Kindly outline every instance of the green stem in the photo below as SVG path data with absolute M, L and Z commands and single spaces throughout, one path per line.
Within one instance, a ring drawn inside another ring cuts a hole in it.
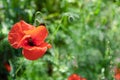
M 21 64 L 17 69 L 15 72 L 14 76 L 16 76 L 18 72 L 22 67 L 24 63 L 23 62 L 24 58 L 21 62 Z

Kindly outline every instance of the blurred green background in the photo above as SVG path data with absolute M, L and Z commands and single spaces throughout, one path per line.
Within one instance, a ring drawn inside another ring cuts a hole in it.
M 81 76 L 86 78 L 88 80 L 114 80 L 114 67 L 118 64 L 120 63 L 120 0 L 0 0 L 0 79 L 3 80 L 67 80 L 67 79 L 71 74 L 75 73 Z M 47 28 L 49 32 L 49 35 L 46 41 L 52 44 L 52 48 L 49 50 L 47 52 L 43 57 L 39 59 L 34 61 L 30 61 L 24 58 L 22 54 L 21 53 L 21 49 L 17 49 L 17 50 L 11 47 L 7 39 L 8 33 L 12 26 L 12 25 L 21 20 L 25 20 L 28 23 L 37 26 L 41 23 L 45 23 Z M 9 73 L 5 67 L 4 63 L 10 64 L 10 65 L 12 69 Z

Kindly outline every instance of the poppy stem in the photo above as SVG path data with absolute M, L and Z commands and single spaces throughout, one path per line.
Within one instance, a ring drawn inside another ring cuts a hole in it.
M 58 24 L 56 29 L 51 36 L 52 37 L 53 37 L 56 35 L 61 26 L 60 23 L 61 25 L 64 19 L 64 15 L 61 20 Z M 52 39 L 52 38 L 49 40 L 48 41 L 48 42 L 53 40 Z
M 22 59 L 21 64 L 17 69 L 15 72 L 14 76 L 17 75 L 18 72 L 22 67 L 24 63 L 23 64 L 23 60 Z
M 58 25 L 58 26 L 54 32 L 52 36 L 55 36 L 57 33 L 60 27 L 60 25 Z
M 51 36 L 52 37 L 54 37 L 57 33 L 59 29 L 61 26 L 62 25 L 58 25 L 56 29 Z M 52 38 L 48 40 L 48 42 L 52 41 Z

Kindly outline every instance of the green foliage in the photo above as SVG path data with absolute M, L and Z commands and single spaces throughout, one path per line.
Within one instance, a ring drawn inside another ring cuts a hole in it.
M 0 64 L 1 62 L 0 71 L 0 77 L 1 79 L 3 74 L 6 78 L 7 76 L 9 80 L 17 79 L 15 80 L 67 80 L 68 76 L 74 73 L 76 73 L 84 77 L 88 80 L 113 80 L 114 76 L 113 69 L 115 66 L 119 64 L 120 40 L 119 33 L 120 35 L 120 13 L 119 6 L 120 1 L 118 0 L 1 0 L 0 3 L 0 23 L 1 21 L 0 28 Z M 13 49 L 9 44 L 7 40 L 8 33 L 13 24 L 21 20 L 21 19 L 25 20 L 25 21 L 34 25 L 37 26 L 41 23 L 45 23 L 47 28 L 49 32 L 49 36 L 46 41 L 51 43 L 52 45 L 52 49 L 48 50 L 48 52 L 41 58 L 35 61 L 31 61 L 27 60 L 22 56 L 21 49 L 17 50 Z M 9 73 L 5 70 L 4 65 L 5 62 L 9 62 L 13 70 Z

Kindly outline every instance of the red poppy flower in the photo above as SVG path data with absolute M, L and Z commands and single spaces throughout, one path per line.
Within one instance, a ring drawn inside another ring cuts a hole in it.
M 73 74 L 69 76 L 68 80 L 85 80 L 87 79 L 83 78 L 80 76 L 76 74 Z
M 7 71 L 10 72 L 11 71 L 11 67 L 9 63 L 5 63 L 4 65 Z
M 115 79 L 116 80 L 120 80 L 120 69 L 116 68 L 115 71 L 115 77 L 114 75 Z
M 14 25 L 13 26 L 8 35 L 8 41 L 10 42 L 11 46 L 12 46 L 17 49 L 19 48 L 23 48 L 22 54 L 28 59 L 31 60 L 35 60 L 43 56 L 44 54 L 47 50 L 47 48 L 51 48 L 51 45 L 45 42 L 46 37 L 48 36 L 48 32 L 45 26 L 43 25 L 41 25 L 37 27 L 35 27 L 31 25 L 26 23 L 27 22 L 21 21 L 19 22 Z
M 116 80 L 120 80 L 120 74 L 116 74 L 115 77 Z
M 86 80 L 86 78 L 82 78 L 81 80 Z

